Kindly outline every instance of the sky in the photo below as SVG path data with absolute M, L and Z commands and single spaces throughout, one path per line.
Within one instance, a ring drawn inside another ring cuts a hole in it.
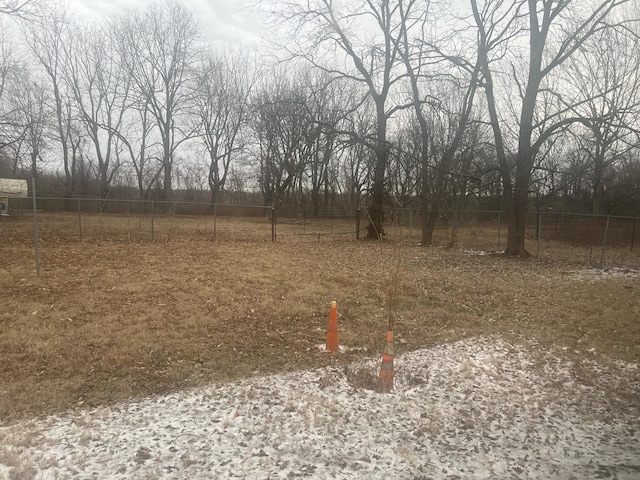
M 247 0 L 176 0 L 191 10 L 201 22 L 203 27 L 203 32 L 211 41 L 221 41 L 239 45 L 255 44 L 259 41 L 260 31 L 260 19 L 258 14 L 247 6 Z M 111 14 L 138 8 L 142 9 L 155 2 L 151 0 L 70 0 L 71 9 L 76 11 L 79 16 L 90 19 L 98 19 L 106 17 Z

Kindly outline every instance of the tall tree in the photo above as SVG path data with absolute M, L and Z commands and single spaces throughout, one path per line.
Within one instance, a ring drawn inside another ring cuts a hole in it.
M 625 29 L 608 29 L 596 33 L 572 61 L 569 74 L 577 90 L 578 99 L 584 99 L 574 109 L 575 113 L 585 118 L 583 127 L 576 132 L 576 138 L 587 162 L 588 180 L 591 184 L 592 201 L 591 210 L 593 214 L 605 214 L 603 205 L 607 175 L 614 173 L 616 165 L 628 158 L 628 152 L 638 147 L 638 136 L 640 126 L 636 123 L 640 110 L 640 58 L 638 54 L 640 43 L 638 36 Z
M 421 167 L 420 162 L 422 141 L 420 131 L 410 117 L 403 121 L 402 128 L 394 134 L 394 148 L 391 152 L 387 176 L 388 191 L 392 206 L 398 209 L 403 209 L 409 207 L 420 192 L 419 183 Z
M 388 122 L 399 106 L 388 107 L 392 86 L 402 78 L 403 74 L 396 71 L 399 60 L 397 45 L 402 34 L 400 8 L 400 2 L 392 0 L 362 0 L 351 2 L 335 2 L 331 0 L 312 0 L 305 2 L 280 1 L 279 19 L 294 24 L 293 34 L 282 46 L 287 50 L 291 58 L 302 59 L 337 78 L 360 83 L 371 98 L 375 106 L 376 132 L 371 144 L 376 156 L 369 213 L 370 222 L 366 228 L 368 238 L 381 238 L 384 233 L 385 176 L 390 148 L 387 138 Z M 328 52 L 336 53 L 330 56 Z
M 250 104 L 250 96 L 256 80 L 256 72 L 247 55 L 237 51 L 227 50 L 219 53 L 212 52 L 205 57 L 197 75 L 197 80 L 194 113 L 196 123 L 199 127 L 198 135 L 206 151 L 208 159 L 208 183 L 211 194 L 211 203 L 214 204 L 219 201 L 219 197 L 225 186 L 232 160 L 239 154 L 242 148 L 241 129 L 247 122 Z
M 112 182 L 120 167 L 119 157 L 116 153 L 125 115 L 130 104 L 131 81 L 117 56 L 117 43 L 113 36 L 113 31 L 104 26 L 94 25 L 76 28 L 67 47 L 68 66 L 66 74 L 72 95 L 87 133 L 92 143 L 96 162 L 96 174 L 99 184 L 99 198 L 107 198 Z
M 171 199 L 173 188 L 173 177 L 172 173 L 176 150 L 181 144 L 195 135 L 194 129 L 188 127 L 187 118 L 194 99 L 193 84 L 196 62 L 200 55 L 201 39 L 200 25 L 191 11 L 174 1 L 161 4 L 152 4 L 142 12 L 127 13 L 118 19 L 120 44 L 120 57 L 140 96 L 148 102 L 149 111 L 154 119 L 160 136 L 162 148 L 163 186 L 164 199 Z
M 29 169 L 33 178 L 38 178 L 38 168 L 42 160 L 42 155 L 46 146 L 47 130 L 50 124 L 53 111 L 49 108 L 50 100 L 48 96 L 48 87 L 33 80 L 26 74 L 20 83 L 14 84 L 11 92 L 11 96 L 14 107 L 13 122 L 22 127 L 22 135 L 29 160 Z
M 30 20 L 37 17 L 44 12 L 44 7 L 49 3 L 45 0 L 2 0 L 0 3 L 0 14 L 16 17 L 17 18 Z
M 595 33 L 610 27 L 606 18 L 628 0 L 600 0 L 588 3 L 571 0 L 470 0 L 477 33 L 480 63 L 490 122 L 495 138 L 495 146 L 503 181 L 503 193 L 508 216 L 508 234 L 506 255 L 527 256 L 525 237 L 530 182 L 538 153 L 550 137 L 583 118 L 573 115 L 552 77 Z M 501 102 L 498 94 L 496 79 L 503 72 L 512 72 Z M 513 148 L 510 152 L 508 124 L 514 132 Z M 518 111 L 515 118 L 508 118 L 501 109 Z M 518 104 L 512 99 L 516 96 Z
M 347 133 L 340 136 L 336 155 L 340 163 L 334 174 L 335 178 L 339 180 L 335 182 L 338 191 L 344 200 L 344 205 L 346 209 L 351 211 L 360 208 L 362 204 L 362 199 L 372 181 L 376 160 L 374 151 L 367 146 L 366 142 L 361 140 L 374 137 L 376 128 L 373 102 L 368 98 L 357 110 L 348 108 L 345 120 Z
M 435 19 L 443 17 L 443 12 L 434 11 L 436 2 L 409 0 L 405 2 L 399 2 L 403 28 L 398 50 L 407 73 L 416 122 L 420 132 L 421 144 L 417 150 L 420 154 L 421 175 L 422 246 L 431 245 L 434 228 L 445 201 L 447 184 L 454 174 L 454 161 L 463 157 L 458 155 L 472 113 L 480 69 L 478 60 L 466 61 L 464 51 L 445 51 L 445 46 L 456 45 L 460 33 L 454 30 L 443 33 L 439 31 L 436 38 L 430 38 L 428 31 L 438 31 Z
M 292 75 L 283 71 L 278 71 L 262 85 L 256 96 L 254 126 L 259 146 L 260 184 L 266 206 L 278 205 L 297 182 L 299 182 L 313 154 L 321 128 L 310 119 L 306 105 L 309 99 L 309 91 L 301 75 Z
M 29 49 L 43 69 L 52 91 L 55 116 L 55 126 L 56 138 L 61 149 L 63 171 L 64 169 L 64 188 L 65 196 L 71 196 L 74 192 L 74 163 L 72 141 L 74 116 L 72 112 L 72 102 L 65 78 L 66 70 L 68 66 L 66 62 L 67 58 L 65 48 L 69 41 L 69 28 L 71 20 L 69 13 L 64 7 L 53 9 L 49 15 L 42 15 L 38 20 L 24 24 L 24 31 Z
M 152 136 L 155 126 L 150 106 L 150 94 L 133 90 L 131 98 L 131 103 L 121 129 L 116 133 L 124 146 L 130 160 L 135 173 L 135 180 L 137 187 L 138 195 L 141 200 L 148 199 L 151 190 L 163 173 L 163 164 L 162 145 L 154 141 Z
M 144 200 L 148 199 L 153 187 L 158 181 L 163 172 L 163 152 L 162 142 L 158 143 L 154 133 L 156 124 L 151 105 L 155 92 L 149 89 L 141 89 L 139 83 L 134 82 L 134 78 L 129 75 L 129 70 L 132 62 L 126 57 L 131 54 L 131 47 L 128 42 L 126 35 L 122 36 L 123 28 L 126 34 L 127 24 L 120 21 L 120 17 L 116 16 L 109 20 L 107 27 L 109 31 L 109 37 L 116 42 L 115 57 L 115 61 L 128 77 L 129 81 L 122 84 L 129 87 L 122 92 L 129 102 L 120 105 L 126 110 L 117 129 L 110 129 L 118 138 L 122 145 L 127 158 L 124 166 L 133 169 L 134 178 L 130 183 L 135 183 L 139 199 Z
M 21 140 L 21 127 L 15 124 L 12 118 L 15 106 L 8 92 L 24 79 L 25 69 L 17 54 L 17 47 L 8 33 L 10 31 L 0 18 L 0 152 L 4 150 L 4 153 L 8 155 L 8 149 Z
M 345 82 L 334 82 L 326 73 L 317 71 L 308 71 L 304 77 L 309 91 L 309 98 L 305 105 L 310 122 L 317 127 L 314 146 L 305 173 L 305 178 L 301 179 L 301 187 L 304 183 L 310 193 L 314 216 L 318 216 L 321 203 L 328 208 L 330 201 L 330 191 L 333 187 L 330 177 L 331 162 L 338 152 L 340 141 L 345 124 L 345 118 L 349 111 L 353 110 L 353 90 Z

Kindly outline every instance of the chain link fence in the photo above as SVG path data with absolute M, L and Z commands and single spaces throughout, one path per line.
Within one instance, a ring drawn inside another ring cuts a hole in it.
M 0 217 L 0 242 L 30 242 L 35 231 L 43 241 L 78 241 L 101 240 L 133 242 L 140 241 L 170 241 L 174 239 L 205 239 L 213 241 L 245 242 L 294 241 L 318 242 L 333 239 L 353 240 L 363 237 L 367 219 L 366 210 L 288 208 L 273 208 L 264 206 L 152 201 L 46 198 L 37 198 L 37 230 L 35 225 L 31 198 L 10 198 L 10 215 Z M 600 267 L 640 268 L 640 257 L 638 217 L 580 215 L 557 212 L 535 212 L 528 215 L 525 245 L 530 254 L 544 258 L 557 258 Z M 501 252 L 507 247 L 507 225 L 505 212 L 496 211 L 444 211 L 439 215 L 433 230 L 432 245 L 484 253 Z M 388 209 L 385 215 L 385 239 L 419 245 L 422 238 L 420 211 L 411 209 Z
M 617 267 L 622 268 L 640 269 L 640 217 L 601 215 L 585 215 L 556 212 L 530 212 L 527 217 L 525 247 L 532 255 L 543 258 L 556 258 L 603 268 Z M 452 247 L 483 253 L 501 252 L 507 248 L 507 220 L 505 212 L 495 211 L 446 211 L 441 213 L 434 227 L 432 245 L 440 247 Z M 419 210 L 396 210 L 387 215 L 389 222 L 385 229 L 388 236 L 419 243 L 421 239 L 421 216 Z
M 74 240 L 149 241 L 169 241 L 173 239 L 191 239 L 198 238 L 225 241 L 269 241 L 271 237 L 271 209 L 253 205 L 212 205 L 207 203 L 81 199 L 37 198 L 37 221 L 39 236 L 41 240 Z M 6 237 L 23 238 L 29 237 L 34 216 L 27 199 L 11 199 L 11 214 L 2 225 L 2 235 Z
M 638 217 L 579 215 L 546 212 L 537 214 L 535 228 L 535 254 L 543 257 L 552 255 L 565 257 L 578 261 L 584 261 L 602 268 L 613 266 L 633 268 L 640 268 L 640 249 L 638 245 Z

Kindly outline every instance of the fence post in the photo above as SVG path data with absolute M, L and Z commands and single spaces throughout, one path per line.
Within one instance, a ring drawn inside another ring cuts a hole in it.
M 610 215 L 607 215 L 606 226 L 605 224 L 605 229 L 602 246 L 600 262 L 600 268 L 603 268 L 606 243 L 608 232 L 609 227 Z
M 38 278 L 40 275 L 39 250 L 39 242 L 38 223 L 37 216 L 36 193 L 36 182 L 35 175 L 32 175 L 32 193 L 33 215 L 34 237 L 34 252 L 35 254 L 36 272 Z
M 217 205 L 218 204 L 214 203 L 213 210 L 213 241 L 216 241 L 217 237 Z
M 79 198 L 77 201 L 78 213 L 78 217 L 79 235 L 79 239 L 81 242 L 83 238 L 82 231 L 82 227 L 81 208 L 81 202 Z
M 413 238 L 412 237 L 412 209 L 409 209 L 409 239 Z
M 501 249 L 500 248 L 501 242 L 500 244 L 501 236 L 501 213 L 502 212 L 498 211 L 498 229 L 497 246 L 497 250 Z
M 275 207 L 272 207 L 271 211 L 272 229 L 272 242 L 276 242 L 276 211 Z
M 633 250 L 635 241 L 635 235 L 636 229 L 637 217 L 634 217 L 632 231 L 631 246 L 631 250 Z
M 333 203 L 330 209 L 330 235 L 334 234 L 333 233 Z
M 539 210 L 538 212 L 537 221 L 536 231 L 537 249 L 536 257 L 540 257 L 540 247 L 541 231 L 541 227 L 542 223 L 541 222 L 542 214 Z
M 360 224 L 361 210 L 359 207 L 356 211 L 356 240 L 359 240 L 360 238 Z
M 151 204 L 151 239 L 153 242 L 154 238 L 154 201 L 152 201 Z

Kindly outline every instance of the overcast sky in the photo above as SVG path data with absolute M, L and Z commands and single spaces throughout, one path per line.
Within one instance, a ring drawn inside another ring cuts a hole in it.
M 204 33 L 210 40 L 222 40 L 237 44 L 251 44 L 259 41 L 260 24 L 258 15 L 246 6 L 246 0 L 177 0 L 196 14 L 196 16 L 202 23 Z M 143 9 L 151 3 L 158 3 L 151 0 L 71 0 L 71 9 L 77 11 L 78 15 L 86 18 L 97 19 L 108 16 L 112 13 L 124 11 L 135 8 Z M 164 0 L 157 0 L 161 3 Z

